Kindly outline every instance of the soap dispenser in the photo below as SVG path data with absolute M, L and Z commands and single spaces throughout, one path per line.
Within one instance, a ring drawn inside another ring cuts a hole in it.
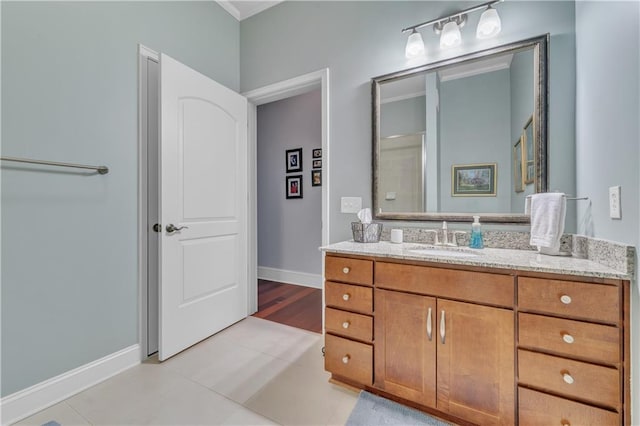
M 480 249 L 484 248 L 483 239 L 481 225 L 479 221 L 480 216 L 474 215 L 474 221 L 472 225 L 472 229 L 471 234 L 469 248 Z

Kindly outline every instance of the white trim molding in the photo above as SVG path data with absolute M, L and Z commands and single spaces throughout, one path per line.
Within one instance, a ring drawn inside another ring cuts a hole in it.
M 2 414 L 1 421 L 2 425 L 14 423 L 82 391 L 140 363 L 141 355 L 140 345 L 136 344 L 42 382 L 2 398 L 0 405 L 0 410 Z
M 328 245 L 330 240 L 330 225 L 329 221 L 330 203 L 330 124 L 329 120 L 330 114 L 330 105 L 329 94 L 330 90 L 329 75 L 329 67 L 319 70 L 242 93 L 254 107 L 305 93 L 315 89 L 321 89 L 322 99 L 322 138 L 323 160 L 322 211 L 322 245 Z M 250 155 L 257 155 L 256 140 L 255 130 L 250 136 Z M 257 189 L 257 183 L 252 181 L 249 193 L 255 193 Z M 257 209 L 254 205 L 249 208 L 256 210 L 252 213 L 257 215 Z
M 331 163 L 330 146 L 330 104 L 329 97 L 330 89 L 329 68 L 323 69 L 242 93 L 248 100 L 249 147 L 248 151 L 249 171 L 249 230 L 250 240 L 248 274 L 249 279 L 248 292 L 249 313 L 257 312 L 257 279 L 256 275 L 261 276 L 259 271 L 264 269 L 257 266 L 257 181 L 255 172 L 257 161 L 257 106 L 305 93 L 315 89 L 320 89 L 322 96 L 321 106 L 322 122 L 323 177 L 322 192 L 322 246 L 328 245 L 330 240 L 330 194 L 331 180 L 330 167 Z M 276 279 L 283 282 L 292 281 L 297 284 L 310 283 L 309 287 L 322 288 L 322 277 L 302 277 L 296 275 L 292 279 L 290 274 L 284 274 L 284 278 Z
M 258 266 L 258 278 L 266 280 L 292 284 L 321 289 L 322 287 L 322 275 L 318 274 L 313 274 L 301 272 Z

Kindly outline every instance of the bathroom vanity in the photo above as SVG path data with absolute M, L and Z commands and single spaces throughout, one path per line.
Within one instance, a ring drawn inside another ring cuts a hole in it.
M 630 346 L 629 291 L 631 275 L 586 259 L 541 256 L 530 250 L 485 249 L 474 252 L 468 249 L 445 250 L 411 243 L 395 244 L 384 242 L 369 244 L 344 242 L 325 247 L 325 367 L 332 375 L 333 382 L 377 393 L 457 423 L 514 425 L 618 425 L 630 423 Z

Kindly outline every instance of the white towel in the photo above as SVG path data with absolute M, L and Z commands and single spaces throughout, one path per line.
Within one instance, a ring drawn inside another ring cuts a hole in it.
M 530 244 L 538 247 L 538 251 L 543 254 L 558 255 L 560 247 L 560 240 L 564 230 L 566 211 L 566 198 L 564 193 L 540 193 L 531 195 L 530 202 L 528 197 L 525 206 L 525 211 L 530 209 L 530 219 L 531 223 L 530 240 Z

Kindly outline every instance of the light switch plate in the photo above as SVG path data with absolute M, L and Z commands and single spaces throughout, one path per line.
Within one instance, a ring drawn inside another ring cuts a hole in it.
M 355 213 L 359 212 L 362 208 L 362 197 L 341 197 L 341 213 Z
M 609 210 L 610 218 L 615 219 L 621 219 L 621 186 L 614 186 L 609 188 Z

